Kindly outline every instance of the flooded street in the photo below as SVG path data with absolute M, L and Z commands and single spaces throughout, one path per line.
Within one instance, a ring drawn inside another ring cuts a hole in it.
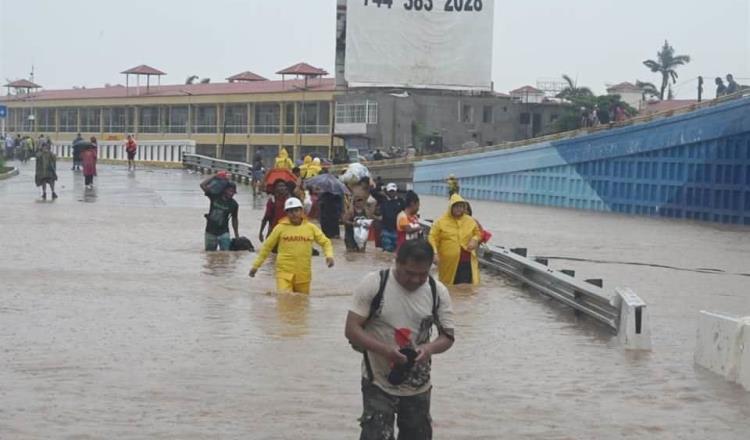
M 274 294 L 273 265 L 267 262 L 254 280 L 246 276 L 255 253 L 204 253 L 203 231 L 208 202 L 197 187 L 201 176 L 181 170 L 139 169 L 132 175 L 122 166 L 101 166 L 93 190 L 85 191 L 82 176 L 69 170 L 70 162 L 59 162 L 58 201 L 42 201 L 33 183 L 33 162 L 20 166 L 22 175 L 0 182 L 0 427 L 0 439 L 108 439 L 153 438 L 352 439 L 358 437 L 361 406 L 359 355 L 351 350 L 342 332 L 352 287 L 368 272 L 390 264 L 390 257 L 371 247 L 366 254 L 345 255 L 343 241 L 335 240 L 336 266 L 327 270 L 322 257 L 313 258 L 314 281 L 310 298 Z M 650 353 L 625 352 L 609 332 L 543 297 L 520 290 L 502 278 L 485 274 L 477 291 L 453 291 L 457 323 L 455 347 L 434 359 L 432 412 L 437 439 L 745 439 L 750 431 L 750 393 L 694 365 L 695 328 L 699 309 L 750 316 L 750 229 L 519 205 L 473 202 L 474 215 L 494 234 L 492 244 L 529 248 L 529 255 L 548 256 L 552 267 L 575 269 L 579 278 L 604 278 L 605 288 L 629 286 L 649 304 L 654 348 Z M 264 199 L 253 200 L 248 186 L 239 185 L 240 231 L 256 245 Z M 422 197 L 422 217 L 435 218 L 446 208 L 447 198 Z

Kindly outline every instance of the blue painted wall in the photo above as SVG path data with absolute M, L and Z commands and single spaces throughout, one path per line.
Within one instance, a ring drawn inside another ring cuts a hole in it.
M 462 194 L 468 198 L 669 217 L 750 225 L 750 96 L 734 101 L 676 116 L 573 138 L 534 144 L 519 148 L 417 162 L 414 171 L 414 185 L 416 192 L 444 196 L 447 192 L 445 178 L 452 173 L 459 177 Z

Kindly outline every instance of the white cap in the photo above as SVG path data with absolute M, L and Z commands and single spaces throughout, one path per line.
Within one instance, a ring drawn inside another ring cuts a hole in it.
M 395 183 L 391 182 L 386 185 L 386 191 L 397 191 L 398 189 L 397 185 Z
M 284 207 L 285 212 L 286 211 L 292 209 L 299 208 L 303 208 L 302 202 L 297 198 L 291 197 L 286 200 Z

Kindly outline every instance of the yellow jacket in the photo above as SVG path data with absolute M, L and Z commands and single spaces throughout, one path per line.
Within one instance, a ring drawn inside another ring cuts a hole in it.
M 288 153 L 285 148 L 281 148 L 281 150 L 275 160 L 274 168 L 288 169 L 290 170 L 294 168 L 294 165 L 291 159 L 289 158 Z
M 303 160 L 303 164 L 299 166 L 300 170 L 300 177 L 304 179 L 312 176 L 308 176 L 309 165 L 310 166 L 312 162 L 312 158 L 310 155 L 306 155 Z
M 321 172 L 322 168 L 320 164 L 320 159 L 315 157 L 312 161 L 312 162 L 309 166 L 308 165 L 306 178 L 309 178 L 317 176 Z
M 324 235 L 319 227 L 305 220 L 299 225 L 293 225 L 287 217 L 283 217 L 263 244 L 263 245 L 252 267 L 258 269 L 274 248 L 278 245 L 278 254 L 276 260 L 276 271 L 277 275 L 284 273 L 296 275 L 296 279 L 300 282 L 311 279 L 311 258 L 313 241 L 317 243 L 323 248 L 326 257 L 333 257 L 333 248 L 330 240 Z
M 453 194 L 450 199 L 448 211 L 432 225 L 429 236 L 429 241 L 439 258 L 438 266 L 439 278 L 444 285 L 453 285 L 462 249 L 466 250 L 467 245 L 471 239 L 480 240 L 481 232 L 475 220 L 466 213 L 457 219 L 452 216 L 451 208 L 455 203 L 466 202 L 459 194 Z M 472 280 L 474 285 L 479 283 L 479 266 L 475 249 L 471 254 Z

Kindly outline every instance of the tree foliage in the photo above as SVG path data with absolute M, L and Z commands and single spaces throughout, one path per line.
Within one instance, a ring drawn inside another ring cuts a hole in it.
M 663 101 L 671 78 L 672 84 L 676 83 L 678 76 L 676 68 L 682 65 L 689 63 L 691 59 L 689 55 L 675 55 L 675 49 L 665 40 L 664 44 L 658 52 L 656 60 L 649 59 L 642 63 L 653 72 L 661 74 L 662 78 L 661 86 L 659 90 L 659 99 Z
M 630 117 L 637 115 L 637 110 L 632 107 L 622 100 L 620 95 L 604 95 L 596 96 L 588 87 L 579 87 L 566 75 L 562 75 L 568 84 L 568 86 L 556 96 L 568 101 L 563 112 L 558 118 L 555 123 L 554 132 L 558 132 L 574 130 L 581 128 L 581 116 L 584 111 L 588 113 L 596 110 L 600 123 L 607 124 L 610 122 L 610 114 L 618 105 L 622 108 L 627 116 Z

